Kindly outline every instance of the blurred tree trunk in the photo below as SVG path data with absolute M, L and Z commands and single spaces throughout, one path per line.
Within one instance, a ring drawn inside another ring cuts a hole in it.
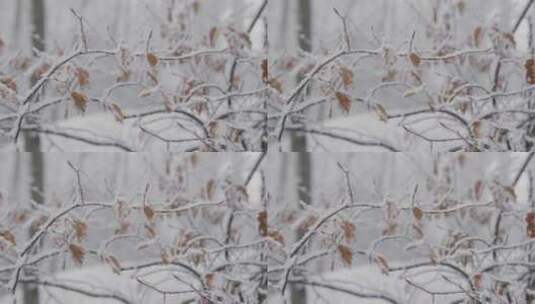
M 307 151 L 307 141 L 306 134 L 293 133 L 291 140 L 291 151 L 297 151 L 296 169 L 296 174 L 297 198 L 304 203 L 310 203 L 311 181 L 311 164 L 310 155 Z M 297 9 L 298 15 L 297 35 L 299 49 L 306 52 L 311 52 L 311 7 L 312 5 L 310 0 L 298 0 L 298 5 Z M 305 287 L 301 285 L 292 285 L 290 289 L 291 295 L 291 304 L 306 304 L 307 300 Z M 305 231 L 297 230 L 297 239 L 299 239 L 304 235 Z M 298 84 L 302 79 L 297 79 Z
M 298 0 L 298 8 L 297 6 L 298 17 L 297 32 L 298 46 L 301 51 L 307 52 L 311 52 L 311 4 L 310 0 Z M 305 152 L 307 149 L 307 141 L 306 134 L 297 133 L 293 133 L 291 140 L 291 151 Z M 298 83 L 303 79 L 298 78 L 296 83 Z
M 43 157 L 41 153 L 41 146 L 39 134 L 34 133 L 24 133 L 24 137 L 25 151 L 29 152 L 30 156 L 30 175 L 31 173 L 30 187 L 31 199 L 38 204 L 43 204 L 44 179 L 43 172 L 44 168 Z M 39 51 L 44 51 L 45 31 L 45 7 L 44 0 L 32 0 L 31 5 L 31 44 L 33 49 Z M 39 293 L 38 286 L 29 284 L 23 286 L 23 304 L 39 304 Z M 36 228 L 32 225 L 29 232 L 31 238 L 34 234 Z M 32 77 L 30 82 L 32 87 L 38 79 Z
M 21 27 L 22 12 L 23 0 L 16 0 L 15 3 L 15 13 L 13 25 L 12 39 L 10 39 L 11 42 L 9 46 L 11 51 L 15 51 L 19 49 L 20 45 L 20 41 Z

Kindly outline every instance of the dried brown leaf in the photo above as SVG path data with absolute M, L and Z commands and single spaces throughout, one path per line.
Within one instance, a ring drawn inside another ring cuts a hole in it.
M 147 61 L 151 67 L 155 67 L 158 63 L 159 61 L 156 55 L 152 53 L 147 53 L 146 56 Z
M 237 192 L 240 196 L 240 198 L 242 198 L 246 201 L 247 201 L 249 200 L 249 196 L 246 187 L 242 185 L 236 185 L 236 187 L 235 187 Z
M 355 231 L 356 229 L 354 224 L 348 221 L 342 221 L 342 229 L 344 233 L 344 237 L 347 241 L 351 241 L 352 240 L 355 238 Z
M 121 123 L 124 121 L 125 116 L 118 104 L 114 103 L 112 103 L 111 106 L 111 110 L 116 120 Z
M 218 28 L 216 27 L 212 27 L 209 32 L 209 42 L 211 47 L 214 47 L 216 43 L 220 33 Z
M 346 113 L 349 113 L 351 109 L 351 99 L 345 94 L 340 92 L 336 92 L 335 95 L 338 102 L 339 107 Z
M 8 76 L 5 76 L 0 79 L 0 83 L 4 84 L 6 86 L 10 89 L 15 92 L 17 92 L 17 86 L 16 82 L 12 77 Z
M 114 210 L 117 218 L 121 220 L 125 219 L 129 215 L 131 211 L 129 206 L 127 202 L 124 200 L 119 198 L 119 200 L 118 198 L 114 207 Z
M 80 67 L 76 69 L 75 74 L 77 78 L 78 83 L 80 86 L 84 86 L 88 84 L 89 84 L 89 78 L 90 76 L 88 71 Z
M 280 94 L 282 94 L 283 90 L 282 88 L 282 84 L 279 80 L 275 78 L 272 78 L 268 80 L 267 83 Z
M 313 215 L 309 215 L 306 219 L 301 222 L 298 228 L 299 231 L 307 231 L 317 222 L 318 218 L 317 216 Z
M 158 76 L 157 78 L 156 71 L 152 70 L 148 70 L 150 71 L 147 71 L 147 74 L 152 81 L 153 81 L 155 85 L 159 83 Z
M 204 277 L 205 279 L 205 284 L 207 287 L 212 288 L 214 287 L 214 274 L 212 273 L 206 273 Z
M 414 216 L 417 221 L 418 219 L 418 221 L 422 219 L 423 215 L 423 210 L 418 207 L 413 207 L 412 210 L 413 216 Z
M 115 274 L 120 274 L 122 268 L 119 261 L 118 260 L 115 256 L 111 255 L 110 255 L 105 258 L 105 261 L 111 266 L 112 270 Z
M 208 180 L 205 187 L 206 192 L 206 196 L 210 201 L 213 198 L 215 182 L 214 179 L 209 179 L 211 180 Z
M 286 244 L 283 236 L 279 231 L 273 230 L 275 231 L 270 231 L 268 234 L 268 236 L 272 239 L 276 241 L 282 245 Z
M 156 231 L 152 225 L 145 225 L 145 228 L 149 237 L 152 239 L 156 237 Z
M 350 69 L 343 67 L 341 67 L 340 70 L 340 76 L 342 79 L 343 84 L 347 87 L 347 86 L 351 86 L 353 83 L 353 73 Z
M 154 92 L 154 88 L 148 88 L 144 89 L 137 95 L 142 98 L 146 97 L 150 95 Z
M 268 68 L 268 61 L 267 59 L 263 59 L 261 63 L 262 79 L 265 82 L 267 82 L 269 77 Z
M 257 216 L 258 228 L 259 234 L 264 237 L 268 235 L 268 228 L 267 215 L 267 211 L 265 210 L 261 210 L 263 211 L 258 212 Z
M 386 123 L 388 120 L 388 115 L 385 109 L 381 104 L 377 103 L 374 108 L 376 113 L 381 121 L 382 121 Z
M 75 106 L 81 111 L 85 113 L 88 100 L 88 97 L 84 94 L 80 92 L 72 91 L 70 95 L 71 95 L 72 101 L 73 99 Z
M 160 256 L 163 264 L 167 265 L 171 263 L 171 259 L 169 255 L 167 255 L 169 254 L 165 252 L 160 255 Z
M 375 261 L 376 263 L 384 274 L 387 275 L 389 274 L 389 268 L 387 258 L 382 255 L 379 254 L 375 256 Z
M 130 76 L 130 71 L 126 69 L 122 69 L 118 76 L 117 75 L 116 81 L 119 82 L 125 82 L 129 80 Z
M 474 186 L 474 192 L 476 200 L 480 200 L 481 199 L 482 191 L 482 186 L 483 184 L 481 180 L 477 180 Z
M 526 229 L 526 233 L 529 238 L 535 238 L 535 213 L 533 212 L 528 212 L 525 217 L 526 225 L 527 223 Z
M 474 29 L 473 34 L 474 43 L 476 47 L 480 47 L 482 38 L 482 28 L 479 26 Z
M 526 80 L 528 84 L 535 84 L 535 59 L 531 58 L 531 59 L 526 60 L 524 67 L 525 67 L 526 73 Z
M 473 284 L 476 289 L 481 289 L 482 285 L 482 274 L 480 273 L 478 273 L 473 276 Z
M 347 266 L 351 266 L 352 264 L 353 255 L 351 250 L 348 246 L 342 245 L 341 244 L 337 246 L 338 252 L 342 260 Z
M 410 53 L 409 56 L 410 61 L 414 67 L 419 67 L 421 60 L 419 56 L 415 53 Z
M 74 244 L 70 244 L 69 246 L 69 250 L 70 252 L 74 262 L 79 265 L 82 265 L 84 260 L 85 254 L 85 250 L 81 246 Z
M 42 63 L 37 69 L 36 68 L 32 74 L 32 79 L 35 81 L 41 79 L 50 68 L 51 67 L 49 64 L 45 63 Z
M 515 201 L 516 203 L 517 198 L 516 193 L 514 187 L 510 186 L 504 186 L 504 190 L 509 194 L 510 194 L 514 202 Z
M 474 135 L 477 138 L 481 138 L 482 134 L 481 133 L 481 121 L 475 121 L 472 123 L 472 127 Z
M 424 234 L 421 226 L 419 222 L 415 222 L 417 223 L 413 223 L 412 226 L 415 235 L 415 239 L 417 239 L 419 240 L 423 238 Z
M 9 230 L 5 230 L 0 232 L 0 237 L 1 237 L 5 240 L 12 244 L 14 246 L 16 246 L 16 241 L 15 237 Z
M 516 47 L 516 42 L 514 36 L 514 34 L 512 33 L 502 33 L 504 39 L 510 43 L 513 47 Z
M 535 223 L 535 212 L 528 212 L 526 215 L 525 219 L 526 223 L 531 224 Z
M 144 214 L 148 221 L 153 221 L 154 217 L 155 217 L 155 213 L 153 209 L 151 207 L 146 205 L 143 209 Z
M 87 234 L 87 224 L 79 220 L 75 220 L 73 223 L 73 227 L 75 232 L 76 239 L 80 242 L 84 240 L 86 238 Z

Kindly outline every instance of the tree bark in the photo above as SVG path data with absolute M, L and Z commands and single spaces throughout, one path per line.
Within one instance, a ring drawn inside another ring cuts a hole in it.
M 293 133 L 291 140 L 291 151 L 297 151 L 297 158 L 295 162 L 297 183 L 296 184 L 298 200 L 308 204 L 310 203 L 311 187 L 311 164 L 310 155 L 307 151 L 307 139 L 306 134 Z M 297 9 L 298 13 L 298 45 L 301 50 L 307 52 L 311 52 L 311 7 L 312 5 L 310 0 L 299 0 Z M 290 285 L 291 304 L 307 304 L 307 296 L 305 287 L 301 285 Z M 305 231 L 297 231 L 297 239 L 299 239 L 304 235 Z M 302 79 L 297 79 L 298 84 Z
M 311 52 L 311 0 L 298 0 L 298 5 L 297 9 L 298 15 L 297 33 L 298 45 L 299 49 L 306 52 Z M 303 152 L 307 150 L 307 145 L 306 134 L 297 133 L 293 133 L 291 140 L 291 151 Z M 298 78 L 296 83 L 298 83 L 303 79 Z
M 25 151 L 29 152 L 30 156 L 30 172 L 31 176 L 30 185 L 30 189 L 31 199 L 38 204 L 43 204 L 44 178 L 44 169 L 43 156 L 41 153 L 41 144 L 39 135 L 32 133 L 24 133 L 24 139 Z M 32 0 L 31 5 L 31 20 L 32 24 L 31 35 L 31 44 L 33 49 L 39 51 L 44 51 L 45 47 L 45 7 L 44 0 Z M 38 286 L 30 284 L 23 285 L 23 304 L 39 304 L 39 291 Z M 28 235 L 32 237 L 36 229 L 32 224 Z M 32 77 L 30 81 L 33 86 L 37 80 Z

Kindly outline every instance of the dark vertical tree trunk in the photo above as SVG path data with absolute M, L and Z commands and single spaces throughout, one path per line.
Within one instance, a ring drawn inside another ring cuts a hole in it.
M 311 200 L 311 164 L 310 155 L 307 151 L 303 151 L 296 153 L 297 160 L 295 160 L 297 183 L 297 194 L 298 200 L 303 202 L 309 204 Z M 290 285 L 291 298 L 291 304 L 307 304 L 307 297 L 306 290 L 304 285 Z M 307 232 L 299 229 L 296 233 L 296 239 L 299 239 Z
M 44 179 L 43 172 L 44 168 L 43 157 L 41 153 L 41 145 L 39 135 L 34 133 L 24 133 L 24 139 L 25 151 L 29 152 L 30 156 L 30 175 L 31 173 L 30 187 L 31 199 L 38 204 L 43 204 Z M 45 47 L 45 7 L 44 0 L 32 0 L 31 5 L 31 22 L 32 24 L 31 35 L 32 49 L 39 51 L 44 51 Z M 39 291 L 37 285 L 23 285 L 23 304 L 39 304 Z M 35 227 L 32 225 L 29 232 L 30 238 L 35 232 Z M 37 79 L 31 78 L 31 85 L 33 86 Z
M 310 155 L 307 151 L 307 139 L 305 134 L 293 133 L 291 141 L 291 150 L 297 152 L 296 168 L 297 188 L 297 196 L 299 200 L 306 203 L 310 203 L 311 187 L 311 164 Z M 298 45 L 301 50 L 307 52 L 311 51 L 311 0 L 298 0 Z M 305 287 L 301 285 L 292 285 L 290 290 L 291 292 L 291 304 L 307 304 L 307 296 Z M 304 235 L 305 231 L 297 231 L 297 239 L 299 239 Z M 298 83 L 303 79 L 297 79 Z
M 298 22 L 297 26 L 298 30 L 297 34 L 298 44 L 299 47 L 302 51 L 309 52 L 311 51 L 311 0 L 298 0 L 298 5 L 297 9 L 298 15 Z M 291 151 L 303 152 L 307 150 L 307 145 L 306 134 L 293 133 L 291 141 Z M 297 82 L 299 83 L 302 79 L 298 77 Z M 306 91 L 304 94 L 306 95 Z
M 44 51 L 45 31 L 45 9 L 44 0 L 32 0 L 31 7 L 32 32 L 32 47 L 37 50 Z
M 15 13 L 13 25 L 13 30 L 12 35 L 11 42 L 9 46 L 12 51 L 15 51 L 19 49 L 20 43 L 21 23 L 22 18 L 22 14 L 23 0 L 17 0 L 15 6 Z

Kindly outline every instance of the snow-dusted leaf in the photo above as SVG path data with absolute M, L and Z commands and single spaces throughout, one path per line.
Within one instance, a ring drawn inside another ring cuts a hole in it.
M 70 244 L 69 246 L 69 250 L 72 258 L 75 263 L 79 265 L 82 265 L 84 261 L 85 255 L 85 249 L 82 247 L 76 244 Z
M 418 67 L 420 66 L 421 60 L 419 56 L 415 53 L 410 53 L 409 56 L 410 62 L 411 62 L 413 66 Z
M 337 248 L 339 253 L 340 257 L 346 266 L 351 266 L 352 264 L 353 259 L 353 255 L 352 251 L 349 247 L 340 244 Z
M 283 87 L 282 82 L 275 78 L 272 78 L 267 81 L 268 85 L 274 89 L 280 94 L 282 94 L 283 90 Z
M 0 82 L 16 93 L 17 91 L 17 87 L 16 80 L 11 77 L 7 75 L 0 78 Z
M 340 70 L 340 76 L 342 79 L 343 84 L 347 87 L 351 86 L 353 83 L 353 72 L 349 69 L 345 67 L 341 67 Z
M 76 106 L 80 111 L 85 112 L 86 110 L 88 99 L 88 98 L 84 93 L 75 91 L 72 91 L 70 94 L 75 106 Z
M 267 212 L 266 210 L 265 210 L 261 210 L 263 211 L 258 212 L 257 216 L 258 228 L 259 234 L 262 236 L 267 236 L 268 234 Z
M 80 220 L 74 220 L 73 222 L 73 226 L 75 233 L 76 238 L 78 242 L 80 242 L 84 240 L 86 238 L 87 234 L 87 228 L 88 228 L 86 223 Z
M 341 226 L 342 229 L 344 233 L 344 238 L 348 241 L 354 240 L 355 236 L 355 232 L 356 228 L 355 226 L 352 222 L 346 221 L 342 221 Z
M 147 205 L 146 204 L 143 208 L 143 211 L 145 216 L 148 221 L 153 221 L 155 216 L 155 212 L 154 212 L 153 208 Z
M 376 263 L 384 274 L 387 275 L 389 274 L 389 266 L 386 257 L 380 254 L 376 254 L 374 257 L 374 259 Z
M 419 221 L 420 220 L 421 220 L 423 216 L 423 212 L 421 208 L 417 207 L 413 207 L 412 210 L 413 215 L 415 219 Z
M 338 102 L 339 107 L 346 113 L 349 113 L 351 109 L 351 100 L 349 96 L 341 92 L 336 92 L 335 95 Z
M 122 123 L 124 120 L 125 116 L 122 110 L 118 104 L 113 102 L 111 104 L 111 110 L 114 116 L 117 121 Z
M 413 87 L 407 90 L 403 93 L 403 97 L 405 98 L 413 96 L 423 91 L 424 90 L 424 86 L 423 85 L 419 85 L 421 86 Z
M 157 56 L 155 54 L 151 53 L 147 53 L 146 56 L 147 61 L 151 67 L 155 67 L 158 64 L 159 60 Z
M 89 80 L 90 76 L 89 72 L 86 69 L 79 67 L 75 70 L 75 74 L 77 78 L 78 84 L 81 86 L 85 86 L 89 84 Z
M 268 68 L 268 61 L 267 59 L 263 59 L 261 63 L 261 70 L 262 80 L 265 82 L 267 82 L 269 77 Z
M 385 109 L 381 104 L 378 103 L 374 105 L 374 107 L 375 111 L 380 120 L 386 123 L 388 120 L 388 114 Z
M 17 243 L 15 237 L 12 232 L 8 230 L 3 230 L 5 231 L 0 231 L 0 237 L 5 240 L 12 244 L 14 246 L 16 246 Z

